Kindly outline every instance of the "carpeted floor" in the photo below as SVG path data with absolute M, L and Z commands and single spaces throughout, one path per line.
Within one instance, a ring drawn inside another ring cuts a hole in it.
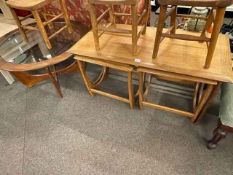
M 140 111 L 137 107 L 133 110 L 130 110 L 129 106 L 124 103 L 98 95 L 94 97 L 89 96 L 86 90 L 79 74 L 61 76 L 61 85 L 64 96 L 62 99 L 57 96 L 50 82 L 45 82 L 28 90 L 18 82 L 10 86 L 4 80 L 0 75 L 0 175 L 33 175 L 80 175 L 150 175 L 221 175 L 233 175 L 233 135 L 229 135 L 225 140 L 223 140 L 217 149 L 211 151 L 206 148 L 206 139 L 211 138 L 211 133 L 217 122 L 217 117 L 210 115 L 206 115 L 204 119 L 195 126 L 186 118 L 182 117 L 167 112 L 146 108 Z M 105 82 L 105 87 L 111 87 L 118 93 L 125 94 L 126 83 L 111 79 Z M 185 106 L 186 102 L 170 95 L 162 94 L 157 94 L 156 98 L 166 103 L 176 103 L 181 106 Z

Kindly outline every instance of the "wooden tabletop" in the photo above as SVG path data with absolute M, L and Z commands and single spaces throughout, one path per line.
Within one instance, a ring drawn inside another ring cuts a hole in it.
M 210 68 L 205 70 L 203 67 L 207 52 L 207 48 L 206 43 L 202 43 L 196 42 L 165 38 L 161 44 L 157 59 L 152 59 L 152 55 L 154 43 L 156 28 L 152 27 L 147 27 L 146 34 L 139 39 L 138 44 L 138 51 L 136 56 L 131 55 L 131 37 L 129 36 L 103 34 L 100 38 L 100 44 L 101 52 L 99 53 L 95 50 L 92 30 L 89 32 L 68 51 L 69 52 L 78 56 L 87 57 L 95 59 L 104 60 L 131 65 L 138 67 L 142 67 L 147 68 L 185 75 L 223 82 L 233 82 L 233 78 L 231 57 L 229 41 L 227 36 L 220 34 Z M 177 33 L 188 33 L 187 31 L 177 30 Z M 121 25 L 122 28 L 131 28 L 127 25 Z
M 0 33 L 0 40 L 2 38 L 7 34 L 11 32 L 16 30 L 18 28 L 17 25 L 2 23 L 0 21 L 0 30 L 1 28 Z

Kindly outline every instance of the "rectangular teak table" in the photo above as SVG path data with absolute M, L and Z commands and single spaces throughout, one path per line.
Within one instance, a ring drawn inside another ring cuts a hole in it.
M 233 82 L 231 59 L 229 41 L 225 35 L 220 34 L 210 68 L 205 70 L 203 67 L 207 51 L 206 44 L 192 41 L 188 41 L 165 38 L 161 44 L 157 59 L 152 59 L 152 55 L 154 44 L 154 40 L 156 32 L 156 28 L 152 27 L 147 27 L 146 34 L 139 39 L 138 44 L 138 48 L 136 56 L 133 56 L 131 52 L 131 36 L 121 35 L 104 34 L 100 40 L 100 53 L 95 50 L 93 38 L 93 33 L 90 31 L 69 50 L 70 53 L 75 54 L 80 68 L 83 79 L 90 94 L 96 93 L 117 99 L 129 103 L 132 109 L 133 107 L 134 95 L 132 89 L 132 72 L 134 71 L 138 73 L 139 77 L 139 89 L 137 94 L 139 95 L 139 107 L 147 106 L 176 113 L 190 118 L 194 123 L 203 114 L 217 86 L 222 82 Z M 144 86 L 145 80 L 143 75 L 148 74 L 172 81 L 182 81 L 195 84 L 195 87 L 193 101 L 193 110 L 191 112 L 164 106 L 150 102 L 145 99 Z M 128 99 L 98 90 L 98 86 L 104 78 L 107 71 L 107 67 L 127 72 L 128 74 L 128 87 L 129 95 Z M 104 68 L 98 80 L 93 84 L 86 75 L 84 64 L 87 62 L 103 66 Z M 130 25 L 121 25 L 120 27 L 125 29 L 130 28 Z M 180 33 L 188 33 L 187 31 L 177 30 Z

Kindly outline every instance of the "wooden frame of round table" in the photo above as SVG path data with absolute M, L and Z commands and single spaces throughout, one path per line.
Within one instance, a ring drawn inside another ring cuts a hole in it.
M 72 56 L 72 54 L 65 52 L 60 55 L 44 61 L 27 64 L 16 64 L 7 62 L 3 59 L 0 56 L 0 69 L 3 70 L 8 71 L 13 75 L 22 83 L 29 88 L 42 81 L 46 79 L 51 79 L 52 82 L 56 90 L 57 94 L 61 97 L 63 97 L 60 87 L 59 81 L 58 79 L 58 75 L 67 73 L 76 72 L 78 71 L 78 67 L 76 62 L 75 61 L 68 66 L 62 69 L 58 70 L 56 70 L 55 65 L 64 61 L 68 59 Z M 38 70 L 40 69 L 44 69 L 48 72 L 47 73 L 39 74 L 31 74 L 27 72 L 29 71 Z

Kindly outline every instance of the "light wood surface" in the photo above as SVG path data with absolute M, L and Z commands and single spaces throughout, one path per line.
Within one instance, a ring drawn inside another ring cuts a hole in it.
M 138 42 L 138 48 L 136 56 L 133 56 L 131 52 L 131 37 L 129 37 L 118 35 L 110 35 L 106 34 L 101 37 L 100 48 L 102 52 L 96 52 L 92 32 L 87 33 L 82 39 L 71 48 L 68 52 L 81 56 L 103 60 L 112 61 L 116 63 L 122 63 L 139 67 L 150 68 L 156 70 L 185 75 L 192 77 L 223 82 L 233 82 L 233 77 L 231 63 L 231 58 L 229 40 L 227 36 L 220 34 L 219 36 L 211 65 L 209 69 L 204 69 L 203 66 L 205 62 L 205 57 L 207 53 L 206 43 L 202 43 L 182 40 L 172 39 L 166 38 L 161 44 L 157 59 L 152 59 L 152 55 L 154 43 L 154 37 L 156 33 L 156 28 L 152 27 L 147 27 L 147 31 L 145 35 L 141 37 Z M 181 30 L 176 30 L 180 33 L 186 34 L 190 32 Z M 125 25 L 121 25 L 121 28 L 130 29 L 130 26 Z
M 4 37 L 5 35 L 17 29 L 17 25 L 10 24 L 0 23 L 0 30 L 1 28 L 0 33 L 0 38 Z

